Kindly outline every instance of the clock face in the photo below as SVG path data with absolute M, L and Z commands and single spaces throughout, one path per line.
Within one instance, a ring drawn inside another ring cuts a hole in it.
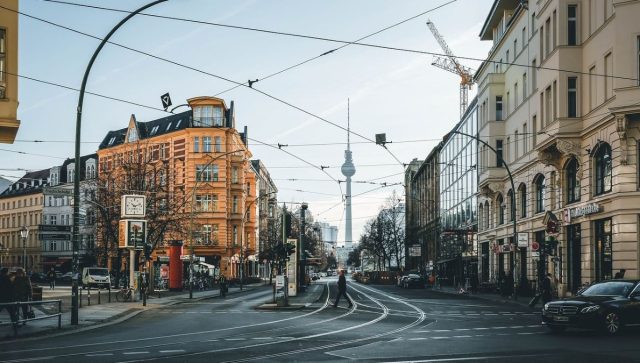
M 145 198 L 142 196 L 129 196 L 125 198 L 124 208 L 125 215 L 144 216 L 145 214 Z

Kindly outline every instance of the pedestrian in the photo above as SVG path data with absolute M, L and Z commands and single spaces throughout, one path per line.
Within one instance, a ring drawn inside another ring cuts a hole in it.
M 340 270 L 340 274 L 339 276 L 337 286 L 338 284 L 338 293 L 334 304 L 334 308 L 337 308 L 341 295 L 342 297 L 343 295 L 349 304 L 350 309 L 353 305 L 352 301 L 351 301 L 346 292 L 347 288 L 345 275 L 344 274 L 344 270 Z
M 47 274 L 47 278 L 49 282 L 50 288 L 50 290 L 54 290 L 55 288 L 55 284 L 56 274 L 53 266 Z
M 547 273 L 543 281 L 542 282 L 542 296 L 543 304 L 545 304 L 550 301 L 552 300 L 552 283 L 551 274 Z
M 30 309 L 30 305 L 27 303 L 31 300 L 32 294 L 32 287 L 29 279 L 22 268 L 18 268 L 16 272 L 15 278 L 13 284 L 13 294 L 15 299 L 21 303 L 23 319 L 27 319 L 29 314 Z M 25 323 L 23 321 L 23 326 Z
M 622 269 L 614 275 L 614 279 L 623 279 L 626 271 L 625 269 Z
M 13 289 L 12 282 L 9 276 L 8 272 L 8 268 L 0 268 L 0 304 L 9 303 L 14 302 Z M 17 320 L 17 318 L 15 310 L 15 306 L 11 305 L 6 307 L 8 313 L 11 321 L 15 324 Z M 0 307 L 0 311 L 3 309 Z

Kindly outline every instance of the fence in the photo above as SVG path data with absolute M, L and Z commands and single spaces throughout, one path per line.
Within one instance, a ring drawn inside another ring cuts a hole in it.
M 58 329 L 61 329 L 62 317 L 62 300 L 46 300 L 44 301 L 30 301 L 20 302 L 20 301 L 8 303 L 1 303 L 0 308 L 6 309 L 8 311 L 12 321 L 4 323 L 0 323 L 0 326 L 13 325 L 14 336 L 18 336 L 18 324 L 25 323 L 31 321 L 53 318 L 57 317 L 58 321 Z M 25 318 L 19 319 L 21 309 L 25 306 L 29 306 L 29 311 L 34 311 L 30 308 L 37 305 L 46 305 L 49 304 L 57 304 L 57 313 L 51 314 L 46 314 L 42 316 L 35 316 L 35 314 L 30 318 Z

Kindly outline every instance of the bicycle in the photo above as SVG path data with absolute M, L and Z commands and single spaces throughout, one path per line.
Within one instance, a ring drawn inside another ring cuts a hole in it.
M 116 295 L 116 300 L 119 302 L 123 302 L 132 301 L 133 289 L 129 287 L 124 287 L 118 291 Z

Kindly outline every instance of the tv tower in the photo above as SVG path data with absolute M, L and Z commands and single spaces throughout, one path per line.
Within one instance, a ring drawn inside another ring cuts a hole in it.
M 356 170 L 352 160 L 352 153 L 350 149 L 350 132 L 349 99 L 348 100 L 348 109 L 347 146 L 347 150 L 345 150 L 345 161 L 342 166 L 341 169 L 342 174 L 346 177 L 345 214 L 345 243 L 344 247 L 349 252 L 352 248 L 352 242 L 353 244 L 352 233 L 351 192 L 351 177 L 355 174 Z

